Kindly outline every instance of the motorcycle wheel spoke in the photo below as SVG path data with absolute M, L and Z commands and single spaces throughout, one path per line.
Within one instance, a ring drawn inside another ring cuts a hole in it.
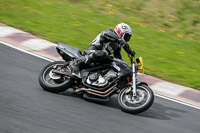
M 54 80 L 52 79 L 51 78 L 51 83 L 55 85 L 56 84 Z
M 46 80 L 49 84 L 52 79 L 48 76 L 47 75 Z

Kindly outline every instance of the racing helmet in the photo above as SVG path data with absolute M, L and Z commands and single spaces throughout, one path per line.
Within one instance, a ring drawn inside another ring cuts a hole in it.
M 131 27 L 127 24 L 123 23 L 118 24 L 115 28 L 114 31 L 116 34 L 127 42 L 129 41 L 132 35 L 132 31 Z

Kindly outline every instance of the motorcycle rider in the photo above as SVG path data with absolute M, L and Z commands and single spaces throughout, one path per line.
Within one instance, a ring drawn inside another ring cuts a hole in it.
M 102 32 L 98 35 L 96 37 L 92 42 L 88 48 L 84 51 L 84 55 L 82 58 L 78 59 L 76 59 L 70 62 L 69 67 L 71 68 L 72 72 L 72 74 L 78 77 L 80 77 L 80 73 L 79 69 L 81 69 L 83 65 L 93 63 L 104 63 L 109 55 L 114 54 L 114 57 L 117 58 L 122 59 L 121 54 L 121 47 L 123 47 L 125 51 L 133 56 L 135 55 L 135 53 L 129 46 L 127 42 L 129 41 L 132 35 L 132 31 L 131 27 L 127 24 L 123 23 L 121 23 L 117 25 L 114 30 L 110 29 L 106 29 L 106 30 Z

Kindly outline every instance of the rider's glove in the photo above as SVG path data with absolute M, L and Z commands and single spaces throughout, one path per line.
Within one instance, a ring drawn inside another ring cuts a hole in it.
M 129 54 L 134 57 L 135 56 L 135 52 L 132 50 L 131 49 Z

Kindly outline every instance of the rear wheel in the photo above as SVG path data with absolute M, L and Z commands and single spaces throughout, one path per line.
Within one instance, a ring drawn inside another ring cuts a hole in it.
M 154 95 L 153 92 L 148 86 L 144 85 L 139 85 L 135 88 L 137 88 L 137 96 L 133 96 L 132 93 L 132 91 L 129 91 L 129 90 L 131 86 L 128 86 L 126 87 L 122 90 L 121 91 L 118 96 L 118 101 L 121 109 L 126 112 L 134 114 L 143 112 L 150 108 L 153 103 L 154 99 Z
M 72 78 L 54 73 L 51 71 L 54 69 L 65 72 L 69 72 L 69 73 L 71 72 L 70 68 L 66 66 L 67 67 L 62 68 L 62 66 L 64 66 L 66 62 L 62 61 L 55 61 L 57 62 L 53 62 L 45 66 L 41 72 L 39 76 L 39 82 L 42 88 L 47 91 L 55 93 L 62 92 L 68 89 L 73 84 L 73 80 Z

